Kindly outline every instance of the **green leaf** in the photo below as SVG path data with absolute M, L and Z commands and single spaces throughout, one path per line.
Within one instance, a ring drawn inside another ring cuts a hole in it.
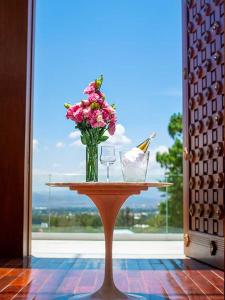
M 91 104 L 91 108 L 94 109 L 99 109 L 100 107 L 100 105 L 98 103 L 94 102 Z
M 105 127 L 101 128 L 98 128 L 99 137 L 100 135 L 101 137 L 104 133 L 106 129 L 105 128 Z
M 109 137 L 107 136 L 101 136 L 99 140 L 101 142 L 102 142 L 106 141 Z
M 71 104 L 67 103 L 64 103 L 64 107 L 67 109 L 71 107 Z
M 168 125 L 168 129 L 169 135 L 174 139 L 183 137 L 182 136 L 182 114 L 180 113 L 174 113 L 171 117 Z
M 87 143 L 85 135 L 81 135 L 81 141 L 83 145 L 86 145 Z
M 103 75 L 99 75 L 101 76 L 95 80 L 96 86 L 98 90 L 100 89 L 103 82 Z

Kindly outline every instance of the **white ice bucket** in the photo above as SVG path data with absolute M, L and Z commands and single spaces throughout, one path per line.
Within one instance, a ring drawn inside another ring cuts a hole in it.
M 136 155 L 129 154 L 129 152 L 120 152 L 121 169 L 122 169 L 123 178 L 125 182 L 145 182 L 148 168 L 149 157 L 150 153 L 148 150 L 147 152 L 143 152 Z

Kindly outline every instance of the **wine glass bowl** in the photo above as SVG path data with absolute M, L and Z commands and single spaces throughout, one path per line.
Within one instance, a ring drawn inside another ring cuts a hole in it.
M 101 146 L 100 161 L 102 164 L 107 166 L 107 182 L 109 182 L 109 166 L 116 162 L 115 147 L 113 146 Z

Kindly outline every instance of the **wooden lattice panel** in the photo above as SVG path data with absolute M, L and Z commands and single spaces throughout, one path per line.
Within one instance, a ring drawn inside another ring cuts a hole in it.
M 189 229 L 193 235 L 195 233 L 203 233 L 214 237 L 224 237 L 224 172 L 225 168 L 224 147 L 224 0 L 214 0 L 208 1 L 202 0 L 191 1 L 186 1 L 186 53 L 187 57 L 184 72 L 186 93 L 184 101 L 188 101 L 184 107 L 186 107 L 186 117 L 188 128 L 188 152 L 189 164 L 188 168 L 189 188 L 189 195 L 187 200 L 189 203 Z

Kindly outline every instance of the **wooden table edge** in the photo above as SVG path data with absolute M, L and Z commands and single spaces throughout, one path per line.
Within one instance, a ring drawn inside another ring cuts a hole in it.
M 114 182 L 110 183 L 104 182 L 49 182 L 45 185 L 52 187 L 70 187 L 79 188 L 84 187 L 108 188 L 112 187 L 117 188 L 136 187 L 146 187 L 159 188 L 168 187 L 173 185 L 173 183 L 159 182 Z

